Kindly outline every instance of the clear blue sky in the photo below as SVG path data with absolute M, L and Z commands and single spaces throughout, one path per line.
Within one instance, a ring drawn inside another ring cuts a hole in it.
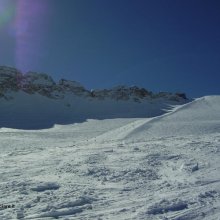
M 153 91 L 182 91 L 194 97 L 212 94 L 220 94 L 220 0 L 214 0 L 36 0 L 0 0 L 0 65 L 6 65 L 15 66 L 24 71 L 31 70 L 45 72 L 53 76 L 56 80 L 63 78 L 79 81 L 88 88 L 108 88 L 120 84 L 141 86 Z

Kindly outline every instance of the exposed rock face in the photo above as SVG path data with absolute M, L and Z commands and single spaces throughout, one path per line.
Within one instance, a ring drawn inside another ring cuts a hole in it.
M 20 89 L 26 92 L 31 94 L 37 92 L 42 95 L 43 95 L 50 97 L 54 97 L 50 94 L 56 89 L 56 84 L 51 77 L 45 74 L 40 73 L 40 74 L 33 72 L 28 72 L 28 73 L 24 75 L 20 83 Z
M 19 89 L 19 82 L 22 77 L 22 75 L 17 69 L 8 67 L 0 66 L 0 92 L 4 92 L 5 90 L 10 89 L 15 91 Z
M 187 99 L 186 94 L 184 93 L 176 93 L 175 95 L 181 98 L 186 99 Z
M 62 79 L 57 83 L 48 75 L 43 73 L 29 72 L 23 75 L 21 72 L 14 68 L 4 66 L 0 66 L 0 97 L 5 97 L 6 99 L 5 93 L 8 91 L 23 91 L 30 94 L 37 93 L 50 98 L 54 98 L 58 99 L 63 98 L 66 93 L 71 93 L 77 96 L 89 97 L 95 99 L 102 100 L 106 98 L 116 100 L 131 100 L 136 102 L 140 102 L 144 99 L 149 99 L 164 98 L 170 100 L 177 101 L 186 100 L 187 98 L 184 93 L 178 93 L 174 94 L 165 92 L 161 92 L 157 94 L 154 94 L 146 89 L 135 86 L 130 87 L 126 86 L 118 86 L 111 89 L 96 90 L 90 91 L 86 90 L 80 83 L 73 81 Z
M 146 97 L 150 97 L 152 93 L 143 88 L 139 88 L 136 86 L 129 87 L 125 86 L 118 86 L 111 89 L 97 90 L 92 91 L 92 96 L 95 97 L 102 99 L 106 98 L 107 97 L 112 99 L 121 100 L 126 100 L 133 99 L 134 101 L 138 101 Z
M 58 86 L 61 90 L 62 91 L 67 92 L 71 92 L 77 95 L 82 95 L 89 96 L 92 94 L 87 90 L 79 83 L 75 81 L 65 80 L 66 79 L 61 79 L 58 84 Z

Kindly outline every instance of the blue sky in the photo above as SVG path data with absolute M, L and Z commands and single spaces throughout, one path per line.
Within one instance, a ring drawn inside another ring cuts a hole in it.
M 220 94 L 220 1 L 212 0 L 123 0 L 38 0 L 39 5 L 34 5 L 34 0 L 19 0 L 6 0 L 0 0 L 0 19 L 4 22 L 2 12 L 8 10 L 9 6 L 14 6 L 11 15 L 11 20 L 7 16 L 8 21 L 0 25 L 0 65 L 16 66 L 24 71 L 31 70 L 45 72 L 53 76 L 56 80 L 63 78 L 79 81 L 89 89 L 100 88 L 108 88 L 119 84 L 136 85 L 154 91 L 168 91 L 172 92 L 181 91 L 185 92 L 192 97 L 214 94 Z M 35 10 L 36 6 L 40 10 Z M 33 12 L 28 14 L 27 11 Z

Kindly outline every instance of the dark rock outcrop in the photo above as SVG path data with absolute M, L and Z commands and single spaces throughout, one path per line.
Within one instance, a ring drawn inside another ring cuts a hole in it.
M 18 70 L 14 68 L 4 66 L 0 66 L 0 97 L 4 97 L 6 98 L 5 94 L 9 91 L 22 91 L 31 94 L 38 93 L 41 95 L 46 96 L 50 98 L 59 99 L 63 98 L 68 92 L 77 96 L 87 97 L 91 99 L 96 99 L 101 100 L 106 99 L 121 100 L 125 101 L 130 100 L 137 102 L 140 102 L 145 99 L 157 99 L 161 98 L 170 100 L 175 101 L 187 100 L 186 94 L 182 93 L 178 93 L 174 94 L 165 92 L 161 92 L 157 94 L 154 94 L 144 88 L 140 88 L 136 86 L 130 86 L 132 87 L 124 86 L 118 86 L 111 89 L 95 90 L 89 91 L 84 88 L 80 83 L 73 81 L 62 79 L 57 83 L 48 75 L 43 73 L 30 72 L 23 74 Z
M 100 99 L 109 98 L 117 100 L 126 100 L 124 101 L 131 99 L 135 101 L 139 101 L 144 98 L 149 97 L 152 95 L 152 92 L 150 92 L 143 88 L 139 88 L 136 86 L 129 87 L 127 86 L 118 86 L 111 89 L 95 90 L 92 91 L 92 96 Z

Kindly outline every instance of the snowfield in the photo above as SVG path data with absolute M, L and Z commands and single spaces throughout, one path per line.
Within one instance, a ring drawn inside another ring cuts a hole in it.
M 0 128 L 0 205 L 15 205 L 14 208 L 0 208 L 0 220 L 21 219 L 87 219 L 101 220 L 112 219 L 119 220 L 138 219 L 185 220 L 200 219 L 215 220 L 220 219 L 220 96 L 206 96 L 175 108 L 163 115 L 150 118 L 125 118 L 98 120 L 93 120 L 67 125 L 56 125 L 52 128 L 35 130 L 23 130 L 7 128 Z M 8 108 L 5 103 L 3 112 Z

